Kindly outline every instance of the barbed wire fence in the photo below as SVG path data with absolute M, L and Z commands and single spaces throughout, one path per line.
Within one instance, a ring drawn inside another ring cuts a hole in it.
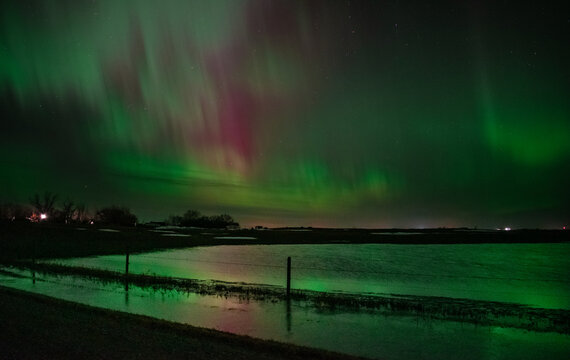
M 271 270 L 263 275 L 269 282 L 265 285 L 278 286 L 290 285 L 292 279 L 295 290 L 309 290 L 352 293 L 372 294 L 399 293 L 406 296 L 405 290 L 414 293 L 433 296 L 448 296 L 453 293 L 462 292 L 487 294 L 491 292 L 498 295 L 512 293 L 513 289 L 508 287 L 496 286 L 491 290 L 471 285 L 473 280 L 492 281 L 508 285 L 507 282 L 537 282 L 549 284 L 560 284 L 566 288 L 570 286 L 570 279 L 560 275 L 556 278 L 504 276 L 492 276 L 473 274 L 450 274 L 384 270 L 348 269 L 337 266 L 331 267 L 307 266 L 306 262 L 296 266 L 291 266 L 289 282 L 285 276 L 287 269 L 285 261 L 283 265 L 270 264 L 261 262 L 229 261 L 173 256 L 158 256 L 150 254 L 125 254 L 123 263 L 120 259 L 124 256 L 98 257 L 98 261 L 110 262 L 110 265 L 100 264 L 94 268 L 121 272 L 121 268 L 125 269 L 124 286 L 126 292 L 129 287 L 129 261 L 136 267 L 131 267 L 131 271 L 138 268 L 140 274 L 172 277 L 159 267 L 172 262 L 180 262 L 186 264 L 195 269 L 204 264 L 220 266 L 207 275 L 198 275 L 193 277 L 186 274 L 177 278 L 183 280 L 210 280 L 226 282 L 238 282 L 246 284 L 251 281 L 246 274 L 243 279 L 236 279 L 237 267 L 249 267 L 255 269 L 266 269 Z M 546 293 L 540 292 L 535 288 L 524 289 L 524 285 L 518 284 L 516 291 L 523 291 L 527 294 L 534 294 L 543 297 L 561 297 L 568 296 L 563 293 Z M 316 281 L 321 284 L 321 290 L 312 288 L 307 282 Z M 437 283 L 439 279 L 453 279 L 459 281 L 449 282 L 447 287 L 443 282 Z M 160 260 L 155 263 L 147 263 L 146 260 Z M 140 273 L 140 267 L 147 267 L 144 273 Z M 152 271 L 155 264 L 158 273 Z M 387 291 L 381 291 L 381 289 L 386 287 Z M 263 284 L 256 282 L 259 286 Z M 395 284 L 394 288 L 389 288 Z

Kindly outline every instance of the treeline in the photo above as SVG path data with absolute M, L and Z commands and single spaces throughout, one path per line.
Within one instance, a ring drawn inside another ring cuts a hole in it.
M 69 197 L 59 202 L 59 195 L 50 192 L 46 192 L 42 195 L 35 193 L 29 200 L 29 204 L 14 204 L 12 203 L 0 204 L 0 220 L 7 221 L 20 221 L 43 222 L 73 224 L 95 224 L 93 223 L 126 226 L 136 226 L 137 222 L 137 217 L 128 208 L 114 205 L 102 208 L 93 213 L 89 213 L 87 206 L 83 203 L 73 201 Z
M 14 204 L 10 203 L 0 204 L 0 221 L 23 221 L 74 224 L 96 224 L 127 226 L 136 226 L 138 219 L 127 207 L 114 205 L 105 207 L 97 210 L 93 213 L 89 212 L 87 206 L 83 203 L 74 201 L 68 198 L 59 201 L 59 195 L 46 191 L 43 195 L 36 193 L 29 200 L 29 204 Z M 212 228 L 240 227 L 238 223 L 228 214 L 206 216 L 195 210 L 189 210 L 181 216 L 171 215 L 164 223 L 171 225 L 189 227 Z
M 170 225 L 188 227 L 211 228 L 216 228 L 239 227 L 239 224 L 228 214 L 209 216 L 202 215 L 199 211 L 193 210 L 189 210 L 181 216 L 171 215 L 165 222 Z
M 58 203 L 58 195 L 50 192 L 46 192 L 42 195 L 35 193 L 29 200 L 29 204 L 16 204 L 10 203 L 0 204 L 0 219 L 14 221 L 28 221 L 37 222 L 42 221 L 60 223 L 85 223 L 91 221 L 93 217 L 88 214 L 86 205 L 82 203 L 77 203 L 68 198 Z

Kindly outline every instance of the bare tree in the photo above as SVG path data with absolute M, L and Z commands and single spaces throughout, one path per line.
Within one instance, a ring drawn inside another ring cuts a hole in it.
M 57 198 L 57 195 L 47 191 L 43 194 L 43 199 L 37 192 L 30 200 L 31 205 L 41 214 L 46 214 L 50 216 L 54 213 L 55 207 L 55 202 Z
M 66 224 L 70 223 L 73 219 L 75 213 L 77 209 L 75 206 L 74 202 L 70 199 L 69 198 L 62 202 L 62 209 L 61 213 L 63 219 Z

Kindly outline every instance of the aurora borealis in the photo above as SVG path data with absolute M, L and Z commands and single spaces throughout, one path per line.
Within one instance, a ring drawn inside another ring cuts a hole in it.
M 0 43 L 0 85 L 2 117 L 0 124 L 0 201 L 26 202 L 32 193 L 48 190 L 86 202 L 91 209 L 110 204 L 128 205 L 142 220 L 158 220 L 190 208 L 209 213 L 228 212 L 243 225 L 269 225 L 401 227 L 473 226 L 484 227 L 561 227 L 569 221 L 570 177 L 570 18 L 561 6 L 503 1 L 240 1 L 81 1 L 4 1 L 1 6 Z

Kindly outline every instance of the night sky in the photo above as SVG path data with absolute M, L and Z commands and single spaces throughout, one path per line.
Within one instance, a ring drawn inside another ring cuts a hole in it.
M 159 220 L 194 208 L 208 214 L 229 213 L 243 225 L 361 226 L 372 227 L 533 227 L 562 228 L 570 219 L 570 11 L 544 2 L 498 1 L 221 1 L 16 1 L 3 1 L 0 10 L 0 202 L 27 202 L 32 193 L 48 191 L 86 203 L 91 211 L 108 204 L 126 205 L 142 220 Z

